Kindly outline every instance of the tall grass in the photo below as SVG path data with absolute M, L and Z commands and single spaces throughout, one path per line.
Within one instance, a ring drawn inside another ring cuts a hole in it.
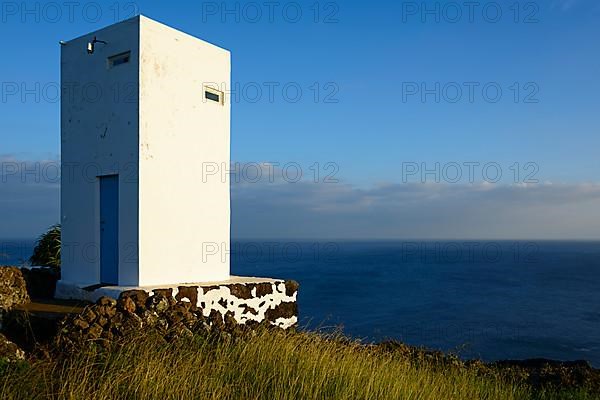
M 5 399 L 284 399 L 433 399 L 437 400 L 468 399 L 526 399 L 531 397 L 527 388 L 477 376 L 471 372 L 457 369 L 435 370 L 425 366 L 417 367 L 391 353 L 309 333 L 277 333 L 267 331 L 239 339 L 217 340 L 199 336 L 168 343 L 148 334 L 123 346 L 106 351 L 90 346 L 63 359 L 38 361 L 28 367 L 8 368 L 0 378 L 0 398 Z

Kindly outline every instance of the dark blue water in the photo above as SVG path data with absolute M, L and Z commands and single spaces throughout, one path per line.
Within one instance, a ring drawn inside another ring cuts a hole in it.
M 27 262 L 32 253 L 32 251 L 35 245 L 35 240 L 13 239 L 0 239 L 0 265 L 22 265 Z
M 235 275 L 268 276 L 296 279 L 300 284 L 299 304 L 302 322 L 310 327 L 341 325 L 347 334 L 368 340 L 398 339 L 410 344 L 454 351 L 465 357 L 480 357 L 487 360 L 542 357 L 565 360 L 585 359 L 600 367 L 600 242 L 437 242 L 433 241 L 300 243 L 255 241 L 233 244 L 232 270 Z
M 600 242 L 444 242 L 440 241 L 364 242 L 305 242 L 260 240 L 233 242 L 231 251 L 232 273 L 236 275 L 273 277 L 293 279 L 300 283 L 299 305 L 302 325 L 314 329 L 341 326 L 346 334 L 369 341 L 397 339 L 410 344 L 457 352 L 464 357 L 480 357 L 486 360 L 541 357 L 565 360 L 585 359 L 600 368 Z M 0 264 L 14 264 L 30 256 L 33 241 L 12 241 L 0 250 Z

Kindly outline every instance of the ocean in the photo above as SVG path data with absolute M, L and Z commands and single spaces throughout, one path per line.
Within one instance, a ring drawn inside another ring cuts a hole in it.
M 565 360 L 585 359 L 600 368 L 600 242 L 538 241 L 327 241 L 320 242 L 269 240 L 233 241 L 230 251 L 232 274 L 293 279 L 300 283 L 299 301 L 300 325 L 306 329 L 341 330 L 347 335 L 367 342 L 394 339 L 408 344 L 455 352 L 465 358 L 477 357 L 486 360 L 538 358 Z M 34 241 L 6 241 L 0 252 L 0 264 L 16 264 L 29 256 Z

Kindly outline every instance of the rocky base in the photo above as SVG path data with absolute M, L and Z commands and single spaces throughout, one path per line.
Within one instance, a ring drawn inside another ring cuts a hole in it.
M 26 282 L 20 269 L 15 267 L 0 266 L 0 310 L 8 311 L 15 306 L 29 302 L 30 298 L 28 294 Z
M 516 377 L 520 377 L 522 381 L 535 388 L 541 388 L 547 386 L 558 388 L 587 388 L 600 396 L 600 370 L 593 368 L 590 363 L 584 360 L 574 361 L 561 361 L 545 359 L 528 359 L 526 360 L 506 360 L 494 362 L 486 365 L 487 367 L 499 370 L 505 375 Z
M 439 369 L 456 368 L 474 371 L 480 376 L 484 377 L 489 376 L 525 384 L 535 389 L 550 388 L 555 389 L 572 389 L 585 388 L 591 392 L 600 394 L 600 370 L 592 367 L 588 361 L 562 361 L 543 359 L 509 360 L 486 362 L 477 359 L 471 360 L 461 360 L 458 356 L 440 351 L 407 345 L 396 341 L 389 341 L 369 346 L 380 351 L 393 354 L 408 360 L 415 365 L 425 365 Z
M 272 279 L 234 277 L 227 282 L 146 288 L 111 287 L 83 288 L 62 281 L 58 281 L 56 296 L 63 299 L 76 299 L 94 302 L 103 297 L 117 299 L 123 297 L 133 297 L 143 299 L 136 303 L 141 305 L 148 297 L 159 294 L 168 299 L 172 299 L 176 302 L 187 303 L 191 310 L 201 310 L 201 314 L 205 318 L 218 314 L 224 322 L 228 318 L 240 325 L 250 325 L 265 322 L 280 328 L 285 329 L 295 326 L 298 321 L 297 296 L 298 288 L 297 282 Z
M 122 293 L 117 300 L 107 297 L 102 297 L 93 305 L 86 307 L 82 313 L 67 317 L 60 323 L 53 347 L 62 351 L 79 347 L 84 343 L 95 342 L 103 347 L 107 347 L 124 339 L 142 335 L 152 332 L 157 333 L 168 341 L 195 334 L 231 334 L 236 335 L 253 330 L 260 326 L 275 327 L 266 320 L 261 323 L 251 320 L 242 325 L 235 319 L 233 311 L 228 311 L 223 315 L 213 308 L 206 317 L 204 310 L 189 301 L 177 300 L 167 292 L 150 295 L 141 290 L 133 290 Z
M 2 334 L 0 334 L 0 359 L 7 360 L 11 362 L 25 359 L 25 352 L 21 349 L 14 343 L 9 340 Z

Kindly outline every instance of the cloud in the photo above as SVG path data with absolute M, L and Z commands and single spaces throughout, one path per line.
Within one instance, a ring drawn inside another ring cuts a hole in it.
M 269 179 L 266 172 L 260 180 L 232 178 L 232 235 L 237 238 L 304 239 L 600 239 L 600 184 L 555 184 L 549 183 L 512 185 L 483 183 L 471 184 L 456 184 L 388 183 L 365 188 L 345 183 L 313 183 L 310 178 L 290 184 L 294 179 Z M 14 157 L 0 156 L 0 238 L 34 238 L 59 219 L 59 183 L 56 169 L 58 161 L 20 161 Z M 272 168 L 267 164 L 259 164 L 266 171 Z
M 347 184 L 318 184 L 303 182 L 294 184 L 263 184 L 234 186 L 232 190 L 233 216 L 233 234 L 242 237 L 291 238 L 382 239 L 520 239 L 600 239 L 600 184 L 548 184 L 522 185 L 470 184 L 385 184 L 367 189 L 358 188 Z
M 0 219 L 2 223 L 0 227 L 0 237 L 12 239 L 21 238 L 31 238 L 36 237 L 52 225 L 59 221 L 59 203 L 60 197 L 59 174 L 59 163 L 55 160 L 32 161 L 20 160 L 11 155 L 0 155 Z

